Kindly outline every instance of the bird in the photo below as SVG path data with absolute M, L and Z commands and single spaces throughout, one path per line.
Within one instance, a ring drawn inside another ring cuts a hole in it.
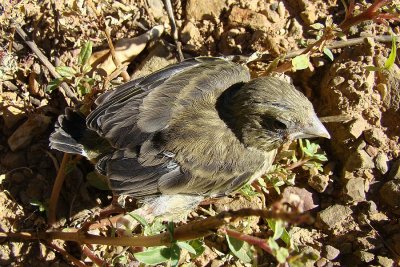
M 141 201 L 154 216 L 173 216 L 193 210 L 205 199 L 227 196 L 266 173 L 272 165 L 278 149 L 285 142 L 301 138 L 331 137 L 317 116 L 310 101 L 290 83 L 279 78 L 268 76 L 251 79 L 249 70 L 245 64 L 236 63 L 226 58 L 214 57 L 196 57 L 168 66 L 147 76 L 130 81 L 99 96 L 95 101 L 96 107 L 86 118 L 76 110 L 69 109 L 57 119 L 54 131 L 49 138 L 51 148 L 67 153 L 83 155 L 94 162 L 97 172 L 108 177 L 109 185 L 115 194 L 131 196 Z

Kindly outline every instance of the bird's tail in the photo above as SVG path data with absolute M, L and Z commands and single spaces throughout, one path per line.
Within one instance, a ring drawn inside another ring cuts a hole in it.
M 51 148 L 67 153 L 78 154 L 83 156 L 88 157 L 88 154 L 83 143 L 82 142 L 85 136 L 87 136 L 91 132 L 96 133 L 94 131 L 90 130 L 86 127 L 86 121 L 84 117 L 80 113 L 76 112 L 69 108 L 67 108 L 64 115 L 59 116 L 55 126 L 55 131 L 51 134 L 49 139 Z

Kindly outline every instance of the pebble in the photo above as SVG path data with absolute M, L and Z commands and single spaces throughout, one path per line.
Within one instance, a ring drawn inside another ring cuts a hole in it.
M 355 255 L 359 258 L 361 262 L 368 263 L 374 260 L 375 257 L 374 254 L 363 250 L 359 250 L 355 252 Z
M 322 255 L 327 259 L 331 261 L 338 257 L 340 253 L 340 250 L 330 245 L 326 245 L 328 246 L 323 247 Z
M 351 202 L 358 202 L 365 201 L 366 197 L 365 192 L 365 186 L 364 179 L 360 178 L 353 178 L 349 180 L 348 180 L 345 186 L 344 191 L 344 192 L 348 198 L 349 197 Z
M 400 179 L 396 179 L 387 182 L 382 186 L 379 192 L 380 192 L 381 199 L 388 205 L 391 207 L 399 207 L 400 205 Z
M 394 266 L 394 261 L 391 259 L 387 257 L 381 256 L 377 256 L 377 260 L 380 265 L 384 267 L 390 267 Z
M 338 204 L 335 204 L 323 210 L 318 213 L 318 220 L 322 223 L 323 227 L 329 229 L 333 229 L 344 221 L 352 214 L 352 209 L 351 211 L 350 207 Z
M 349 127 L 349 133 L 355 138 L 356 138 L 360 137 L 363 132 L 364 131 L 369 127 L 370 127 L 368 123 L 365 119 L 361 118 L 359 118 L 353 122 Z
M 211 21 L 215 17 L 219 18 L 219 17 L 221 13 L 224 8 L 227 9 L 228 7 L 226 1 L 222 0 L 205 1 L 189 0 L 188 0 L 186 6 L 186 13 L 187 17 L 189 20 L 193 19 L 198 21 L 206 19 Z
M 350 155 L 346 163 L 345 162 L 344 170 L 347 171 L 354 171 L 362 169 L 373 169 L 375 166 L 373 161 L 371 157 L 363 150 L 358 150 L 356 151 Z
M 372 128 L 374 129 L 369 129 L 365 131 L 364 132 L 364 137 L 367 142 L 369 144 L 379 148 L 383 146 L 386 142 L 386 136 L 384 132 L 380 129 L 378 128 Z
M 389 168 L 388 167 L 388 161 L 389 161 L 387 156 L 386 153 L 382 152 L 378 152 L 378 153 L 375 159 L 375 165 L 377 170 L 383 175 L 387 173 Z M 399 173 L 399 178 L 400 176 L 400 171 Z
M 308 180 L 308 184 L 315 190 L 320 193 L 324 192 L 328 186 L 329 182 L 330 179 L 328 175 L 318 174 L 316 174 L 318 175 L 310 176 Z
M 254 29 L 265 29 L 270 23 L 268 19 L 265 15 L 246 9 L 242 9 L 238 7 L 234 6 L 236 7 L 233 7 L 231 12 L 229 16 L 229 24 L 233 26 L 241 26 L 248 27 Z
M 33 116 L 29 117 L 27 121 L 26 121 L 10 136 L 8 140 L 8 144 L 12 151 L 16 151 L 16 150 L 24 148 L 28 146 L 34 138 L 40 135 L 46 131 L 51 121 L 50 117 L 40 114 L 34 114 Z

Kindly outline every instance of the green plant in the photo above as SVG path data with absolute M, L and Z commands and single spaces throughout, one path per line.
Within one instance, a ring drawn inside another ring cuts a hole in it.
M 171 222 L 166 225 L 162 224 L 160 220 L 155 220 L 150 224 L 142 217 L 134 213 L 129 214 L 142 225 L 143 230 L 143 234 L 147 236 L 154 235 L 166 230 L 170 233 L 170 237 L 173 243 L 169 246 L 160 246 L 148 248 L 142 252 L 134 253 L 133 256 L 140 262 L 145 264 L 154 265 L 166 262 L 168 262 L 170 266 L 177 266 L 179 261 L 182 250 L 185 250 L 190 253 L 191 257 L 194 258 L 202 254 L 205 250 L 204 246 L 203 241 L 198 239 L 185 242 L 181 241 L 177 241 L 173 239 L 174 229 L 174 224 Z
M 378 71 L 389 70 L 395 63 L 397 52 L 397 41 L 395 36 L 392 36 L 392 41 L 391 50 L 389 55 L 385 62 L 383 67 L 369 66 L 366 67 L 367 70 L 372 71 Z
M 69 84 L 74 88 L 75 88 L 79 96 L 83 96 L 91 92 L 91 89 L 95 83 L 98 78 L 98 76 L 89 77 L 88 73 L 92 70 L 89 63 L 89 59 L 92 53 L 92 48 L 93 42 L 89 41 L 84 44 L 84 45 L 80 51 L 78 58 L 77 67 L 61 66 L 56 67 L 56 71 L 61 77 L 53 80 L 49 83 L 46 89 L 46 92 L 51 92 L 58 87 L 61 83 L 65 82 Z

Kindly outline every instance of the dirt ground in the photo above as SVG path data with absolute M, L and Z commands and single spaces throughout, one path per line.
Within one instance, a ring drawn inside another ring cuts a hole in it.
M 115 46 L 121 64 L 132 78 L 140 77 L 177 61 L 175 43 L 170 33 L 171 27 L 162 0 L 95 0 L 91 1 L 75 0 L 50 1 L 2 0 L 0 8 L 1 45 L 0 50 L 0 228 L 2 232 L 40 231 L 48 229 L 46 211 L 52 188 L 63 154 L 50 149 L 48 139 L 58 115 L 74 102 L 61 90 L 45 91 L 54 78 L 50 71 L 17 33 L 16 28 L 22 28 L 40 49 L 53 66 L 78 66 L 77 58 L 87 39 L 92 41 L 95 55 L 90 59 L 99 71 L 90 77 L 95 77 L 91 92 L 82 96 L 89 83 L 74 80 L 68 84 L 84 103 L 92 103 L 99 92 L 122 82 L 122 78 L 108 53 L 107 32 Z M 333 49 L 334 61 L 322 53 L 315 53 L 311 59 L 312 67 L 288 73 L 295 85 L 309 97 L 320 117 L 336 116 L 336 120 L 325 122 L 332 139 L 319 141 L 328 158 L 321 172 L 314 175 L 299 169 L 294 187 L 305 191 L 313 200 L 313 206 L 308 210 L 315 220 L 310 224 L 291 225 L 287 229 L 300 251 L 312 251 L 318 258 L 306 263 L 311 266 L 396 266 L 400 258 L 400 73 L 398 56 L 391 68 L 372 72 L 367 66 L 383 67 L 391 51 L 391 42 L 374 41 L 373 36 L 390 35 L 389 28 L 396 36 L 400 34 L 399 23 L 384 24 L 368 21 L 350 28 L 346 35 L 347 39 L 368 36 L 359 44 Z M 190 0 L 172 1 L 180 40 L 185 58 L 197 56 L 248 55 L 256 51 L 263 52 L 271 59 L 302 48 L 317 38 L 315 23 L 324 24 L 329 16 L 338 25 L 345 17 L 345 9 L 339 0 L 263 0 L 216 0 L 210 1 Z M 74 159 L 63 185 L 57 209 L 57 228 L 79 227 L 94 214 L 111 203 L 112 193 L 89 178 L 94 168 L 85 159 Z M 0 242 L 0 266 L 71 266 L 71 262 L 45 242 L 17 242 L 2 238 Z M 181 258 L 180 264 L 187 266 L 251 266 L 230 255 L 224 240 L 215 235 L 205 239 L 206 251 L 196 259 Z M 113 259 L 125 253 L 125 249 L 94 245 L 91 250 L 110 265 L 125 266 L 138 266 L 138 262 L 131 258 L 129 263 L 117 263 Z M 213 207 L 216 212 L 229 208 L 260 207 L 261 199 L 249 201 L 238 195 L 218 201 Z M 75 243 L 57 241 L 57 245 L 89 266 L 95 265 Z M 264 256 L 258 259 L 259 266 L 275 266 L 276 262 L 272 257 Z M 265 229 L 265 222 L 256 220 L 251 235 Z M 256 76 L 269 62 L 249 65 Z M 356 1 L 361 11 L 363 5 L 374 1 Z M 200 210 L 193 214 L 192 219 L 204 213 Z M 111 83 L 104 87 L 105 76 Z M 276 197 L 266 195 L 268 207 L 268 200 Z M 393 1 L 398 8 L 400 2 Z

